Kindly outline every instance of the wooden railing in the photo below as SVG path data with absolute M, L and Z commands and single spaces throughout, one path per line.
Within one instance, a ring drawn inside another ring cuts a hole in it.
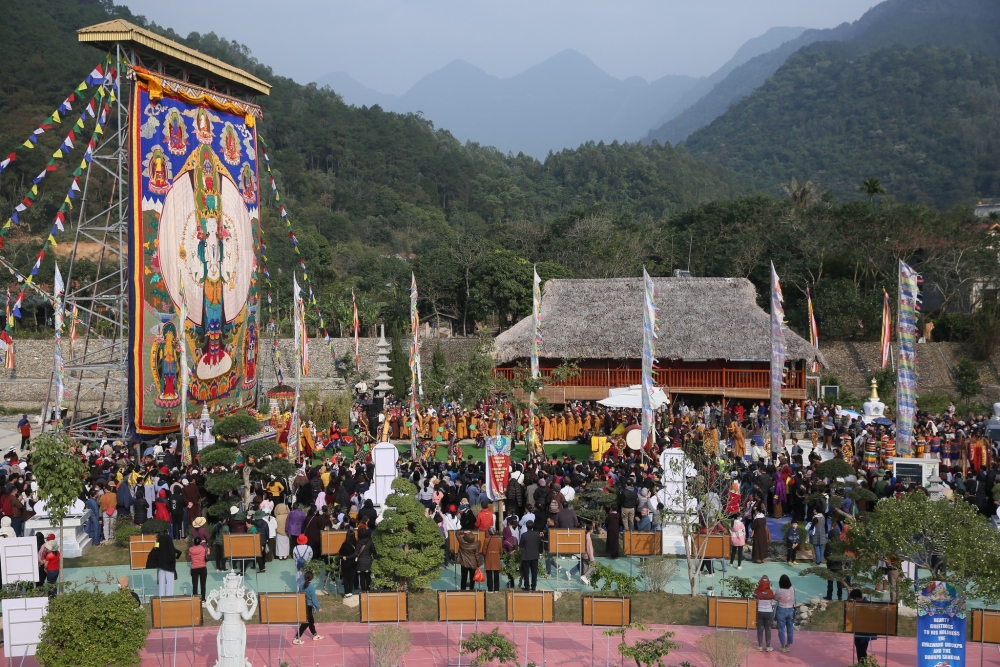
M 711 388 L 734 389 L 768 389 L 770 385 L 770 371 L 765 369 L 663 369 L 654 371 L 654 381 L 656 385 L 674 389 Z M 560 381 L 552 377 L 552 369 L 541 369 L 542 383 L 548 386 L 581 387 L 620 387 L 641 384 L 641 369 L 581 369 L 576 376 Z M 805 389 L 805 372 L 800 370 L 786 370 L 784 389 L 788 390 Z M 517 371 L 510 368 L 496 368 L 494 376 L 513 380 Z

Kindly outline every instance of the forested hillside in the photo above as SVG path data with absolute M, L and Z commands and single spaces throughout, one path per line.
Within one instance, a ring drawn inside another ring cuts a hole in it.
M 467 252 L 466 266 L 478 285 L 499 284 L 515 263 L 523 269 L 543 235 L 560 248 L 574 248 L 561 265 L 541 270 L 582 276 L 638 272 L 644 257 L 631 244 L 636 231 L 649 228 L 663 217 L 704 201 L 729 198 L 750 191 L 730 170 L 698 161 L 669 147 L 592 143 L 550 156 L 544 163 L 525 156 L 512 156 L 472 143 L 464 145 L 420 117 L 346 106 L 335 94 L 280 77 L 254 59 L 246 48 L 211 34 L 181 37 L 167 29 L 150 26 L 192 47 L 246 69 L 274 85 L 271 96 L 260 99 L 266 115 L 260 131 L 272 148 L 272 162 L 304 254 L 330 313 L 351 286 L 357 287 L 366 302 L 404 304 L 411 268 L 417 271 L 429 309 L 481 319 L 504 309 L 501 291 L 482 289 L 474 302 L 470 290 L 435 275 L 443 256 Z M 107 2 L 0 0 L 0 58 L 8 67 L 0 98 L 0 152 L 6 153 L 25 138 L 100 60 L 101 52 L 76 44 L 75 29 L 117 16 L 142 24 L 145 20 Z M 293 255 L 271 204 L 263 216 L 271 272 L 280 293 L 289 289 Z M 5 172 L 0 183 L 0 214 L 5 219 L 40 166 L 26 159 Z M 47 228 L 65 190 L 66 174 L 57 173 L 47 180 L 46 191 L 56 193 L 51 199 L 40 197 L 25 226 L 36 234 Z M 10 237 L 25 246 L 25 252 L 5 251 L 30 263 L 40 239 L 21 230 Z M 42 137 L 54 149 L 60 139 L 54 131 Z M 497 252 L 508 261 L 483 261 Z M 580 219 L 589 220 L 586 232 L 577 228 Z M 553 230 L 568 230 L 565 238 L 553 237 Z M 41 274 L 51 276 L 52 264 L 47 263 Z
M 730 166 L 765 191 L 775 194 L 792 178 L 812 180 L 821 190 L 829 189 L 839 198 L 859 197 L 858 185 L 868 177 L 878 177 L 891 195 L 901 200 L 922 202 L 941 208 L 974 203 L 977 198 L 1000 194 L 1000 63 L 992 57 L 955 48 L 923 47 L 911 50 L 897 47 L 851 58 L 850 45 L 818 44 L 795 55 L 759 90 L 737 104 L 710 125 L 691 136 L 685 145 L 692 155 Z
M 729 107 L 761 86 L 796 52 L 817 42 L 837 41 L 844 54 L 858 55 L 898 45 L 913 48 L 920 46 L 960 46 L 972 52 L 1000 58 L 1000 4 L 994 0 L 887 0 L 872 8 L 856 21 L 828 29 L 806 31 L 796 38 L 752 59 L 733 71 L 702 97 L 664 124 L 650 131 L 647 141 L 678 143 L 725 112 Z

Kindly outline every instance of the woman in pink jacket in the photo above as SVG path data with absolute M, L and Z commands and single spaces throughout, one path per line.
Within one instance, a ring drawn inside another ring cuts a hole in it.
M 741 519 L 738 517 L 732 520 L 732 525 L 730 529 L 731 542 L 730 557 L 730 565 L 733 565 L 734 559 L 738 559 L 737 569 L 742 569 L 743 549 L 746 542 L 746 529 Z

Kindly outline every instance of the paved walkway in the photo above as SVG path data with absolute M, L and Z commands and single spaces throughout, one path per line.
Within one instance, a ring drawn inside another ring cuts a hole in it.
M 289 626 L 247 626 L 247 655 L 253 667 L 277 667 L 286 661 L 290 667 L 307 667 L 333 665 L 348 667 L 370 666 L 367 637 L 368 627 L 359 623 L 319 623 L 317 628 L 324 639 L 314 642 L 307 638 L 303 646 L 291 645 L 295 631 Z M 600 629 L 562 623 L 531 627 L 490 622 L 480 624 L 479 631 L 490 631 L 496 626 L 518 646 L 518 661 L 522 665 L 530 661 L 550 666 L 622 665 L 614 637 L 610 648 Z M 842 667 L 854 663 L 852 635 L 797 631 L 791 653 L 761 653 L 751 650 L 747 667 Z M 143 665 L 151 667 L 210 667 L 215 664 L 217 627 L 202 627 L 191 630 L 151 630 L 143 656 Z M 412 639 L 412 648 L 401 663 L 407 667 L 441 667 L 458 664 L 457 648 L 460 631 L 467 635 L 475 626 L 439 623 L 407 623 Z M 710 628 L 683 626 L 655 626 L 647 633 L 629 633 L 630 642 L 639 637 L 651 638 L 667 631 L 676 633 L 672 640 L 681 646 L 666 657 L 666 664 L 677 665 L 684 661 L 703 667 L 710 663 L 694 643 Z M 915 663 L 916 638 L 882 638 L 872 643 L 872 652 L 885 667 L 910 667 Z M 995 647 L 987 646 L 983 655 L 985 665 L 999 665 L 1000 661 Z M 972 666 L 980 663 L 980 645 L 969 645 L 966 659 Z M 34 667 L 35 661 L 29 658 L 23 665 Z M 747 632 L 748 640 L 756 642 L 755 636 Z

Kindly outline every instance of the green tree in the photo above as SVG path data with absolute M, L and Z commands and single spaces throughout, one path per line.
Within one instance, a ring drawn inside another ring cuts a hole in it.
M 1000 534 L 974 506 L 962 500 L 939 499 L 933 501 L 921 490 L 896 498 L 883 499 L 875 505 L 874 510 L 865 515 L 848 534 L 854 558 L 849 574 L 859 582 L 873 582 L 880 560 L 901 560 L 911 562 L 926 574 L 926 581 L 947 581 L 970 598 L 980 598 L 987 605 L 996 604 L 1000 599 Z M 902 575 L 899 583 L 900 601 L 911 607 L 915 607 L 915 594 L 911 582 Z
M 83 590 L 78 590 L 62 594 L 50 600 L 43 621 L 41 637 L 35 657 L 40 667 L 136 667 L 142 663 L 141 654 L 149 632 L 145 612 L 128 591 L 118 591 L 108 594 Z
M 261 432 L 261 424 L 257 419 L 245 412 L 241 412 L 224 418 L 214 425 L 212 431 L 213 435 L 224 440 L 231 441 L 235 441 L 237 445 L 241 445 L 243 439 Z
M 405 590 L 428 588 L 437 575 L 444 559 L 442 534 L 433 519 L 425 516 L 425 509 L 416 499 L 416 486 L 402 478 L 397 478 L 391 483 L 392 492 L 386 499 L 386 509 L 381 522 L 377 524 L 373 537 L 375 549 L 372 570 L 376 585 Z
M 868 177 L 859 187 L 859 191 L 869 197 L 870 205 L 873 205 L 874 197 L 885 193 L 886 191 L 880 180 L 874 177 Z
M 814 184 L 808 180 L 800 183 L 795 177 L 788 183 L 781 186 L 789 200 L 793 203 L 796 208 L 803 209 L 816 203 L 819 199 Z
M 222 419 L 213 429 L 213 434 L 225 440 L 206 448 L 198 457 L 204 468 L 211 470 L 206 477 L 206 490 L 215 495 L 220 496 L 242 488 L 244 504 L 249 505 L 251 497 L 252 481 L 268 479 L 272 475 L 282 480 L 295 473 L 296 466 L 283 456 L 285 449 L 274 440 L 260 440 L 242 444 L 242 439 L 259 432 L 260 426 L 256 419 L 244 412 Z M 207 510 L 210 515 L 222 514 L 228 508 L 222 503 L 217 503 Z
M 39 498 L 44 501 L 51 522 L 59 525 L 59 544 L 63 545 L 63 522 L 71 506 L 81 491 L 87 470 L 84 460 L 76 450 L 76 444 L 68 435 L 61 433 L 45 432 L 33 440 L 31 458 L 33 471 L 38 482 L 38 490 Z M 64 581 L 63 552 L 61 548 L 60 553 L 60 584 Z
M 663 658 L 671 651 L 681 647 L 670 640 L 675 633 L 667 632 L 654 639 L 649 640 L 643 639 L 636 640 L 631 646 L 628 644 L 626 635 L 629 630 L 648 631 L 647 627 L 638 623 L 634 623 L 627 626 L 605 630 L 604 634 L 609 637 L 618 636 L 622 637 L 617 649 L 623 658 L 634 660 L 637 667 L 666 667 Z
M 967 358 L 963 358 L 958 363 L 952 372 L 956 390 L 968 406 L 971 399 L 980 393 L 982 388 L 979 369 L 973 361 Z
M 486 667 L 492 664 L 500 665 L 517 664 L 517 647 L 507 636 L 500 633 L 499 629 L 495 627 L 491 632 L 473 632 L 466 638 L 460 641 L 460 651 L 462 655 L 471 656 L 470 667 Z

